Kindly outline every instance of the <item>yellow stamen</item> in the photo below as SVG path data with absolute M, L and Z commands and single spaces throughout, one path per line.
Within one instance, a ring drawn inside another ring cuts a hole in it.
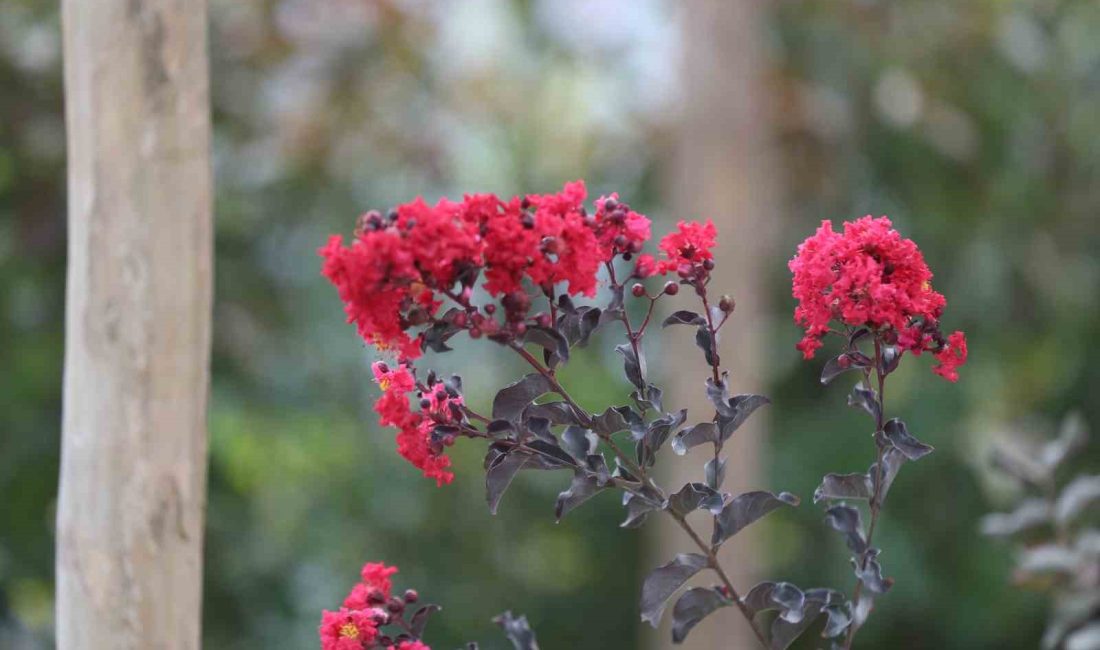
M 344 638 L 349 638 L 353 639 L 358 638 L 359 634 L 359 630 L 354 624 L 350 623 L 345 623 L 340 629 L 340 636 Z

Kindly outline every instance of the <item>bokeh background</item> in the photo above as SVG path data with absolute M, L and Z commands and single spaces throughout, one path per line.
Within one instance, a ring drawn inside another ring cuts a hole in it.
M 528 613 L 545 648 L 629 648 L 652 638 L 638 624 L 635 595 L 646 565 L 643 536 L 616 528 L 620 509 L 614 497 L 600 498 L 555 526 L 551 508 L 562 477 L 520 477 L 495 518 L 485 511 L 477 450 L 457 448 L 458 479 L 439 490 L 394 457 L 391 436 L 374 425 L 368 355 L 344 321 L 335 294 L 320 277 L 314 250 L 330 232 L 350 232 L 356 214 L 422 194 L 431 199 L 466 191 L 545 192 L 583 176 L 594 194 L 616 190 L 665 228 L 681 214 L 672 202 L 668 164 L 685 104 L 680 53 L 693 34 L 683 16 L 694 4 L 664 0 L 210 0 L 216 190 L 216 285 L 205 610 L 205 648 L 313 648 L 319 609 L 336 605 L 367 558 L 401 565 L 401 580 L 447 608 L 429 628 L 432 645 L 444 649 L 474 639 L 504 647 L 488 618 L 507 607 Z M 761 14 L 763 88 L 776 108 L 765 117 L 780 193 L 775 247 L 758 253 L 769 301 L 764 375 L 772 398 L 760 464 L 763 484 L 809 497 L 822 473 L 865 468 L 870 454 L 861 417 L 844 407 L 845 382 L 823 389 L 796 351 L 785 260 L 820 220 L 886 214 L 921 246 L 949 303 L 946 326 L 967 331 L 972 355 L 957 386 L 932 376 L 925 361 L 910 363 L 892 380 L 890 408 L 940 451 L 902 474 L 882 522 L 880 538 L 898 585 L 860 636 L 864 648 L 1036 648 L 1047 608 L 1044 599 L 1009 587 L 1011 552 L 978 536 L 977 517 L 1011 498 L 984 473 L 990 441 L 1008 430 L 1043 436 L 1071 409 L 1100 425 L 1100 6 L 1088 0 L 839 1 L 828 3 L 774 1 Z M 0 0 L 0 649 L 52 647 L 53 522 L 58 463 L 63 347 L 65 232 L 64 136 L 60 36 L 56 2 Z M 760 545 L 767 574 L 805 584 L 850 585 L 845 552 L 808 498 L 799 512 L 767 520 Z M 474 401 L 519 370 L 487 344 L 439 358 L 438 367 L 461 371 Z M 587 402 L 608 402 L 624 391 L 615 363 L 596 352 L 579 356 L 573 376 Z M 1096 446 L 1078 465 L 1097 465 Z

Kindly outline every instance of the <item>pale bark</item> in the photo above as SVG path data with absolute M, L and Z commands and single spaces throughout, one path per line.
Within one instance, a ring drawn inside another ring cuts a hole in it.
M 766 52 L 766 5 L 760 0 L 691 0 L 682 5 L 683 42 L 681 120 L 668 204 L 676 219 L 713 219 L 719 230 L 718 265 L 709 291 L 717 297 L 726 292 L 736 299 L 736 312 L 723 330 L 719 349 L 723 367 L 731 372 L 732 392 L 766 392 L 765 350 L 767 321 L 771 316 L 763 280 L 768 268 L 783 262 L 774 251 L 776 221 L 780 216 L 778 176 L 776 172 Z M 705 397 L 704 382 L 710 373 L 688 330 L 668 332 L 666 404 L 689 408 L 690 423 L 708 419 L 714 410 Z M 752 489 L 769 489 L 760 450 L 767 410 L 758 411 L 730 440 L 723 451 L 728 461 L 724 490 L 737 494 Z M 711 615 L 693 630 L 682 649 L 753 648 L 758 644 L 737 609 L 730 607 Z M 726 543 L 719 557 L 742 595 L 759 579 L 758 568 L 767 557 L 751 527 Z M 703 480 L 703 465 L 712 453 L 709 446 L 693 449 L 686 458 L 669 462 L 662 483 L 673 489 L 686 482 Z M 683 531 L 661 518 L 654 550 L 649 555 L 654 566 L 668 561 L 676 552 L 695 551 Z M 711 523 L 705 513 L 692 515 L 692 522 L 709 537 Z M 692 291 L 684 291 L 676 304 L 694 308 Z M 671 647 L 666 620 L 658 640 L 659 647 Z M 715 576 L 706 573 L 700 583 L 717 584 Z
M 68 265 L 62 459 L 57 528 L 57 642 L 65 650 L 199 648 L 206 469 L 206 416 L 211 318 L 212 225 L 206 5 L 203 0 L 63 0 L 69 211 Z

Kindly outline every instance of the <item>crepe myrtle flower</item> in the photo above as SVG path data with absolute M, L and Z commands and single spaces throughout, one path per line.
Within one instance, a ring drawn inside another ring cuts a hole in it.
M 365 564 L 361 571 L 361 581 L 355 584 L 338 611 L 323 611 L 319 632 L 321 650 L 430 650 L 429 646 L 409 633 L 414 631 L 411 622 L 405 620 L 405 605 L 416 603 L 420 596 L 415 590 L 409 589 L 399 598 L 392 596 L 392 576 L 397 573 L 398 568 L 375 562 Z M 382 628 L 388 628 L 395 630 L 395 635 L 389 634 Z M 438 608 L 429 605 L 427 613 Z
M 966 335 L 958 331 L 945 338 L 939 325 L 946 303 L 945 297 L 931 287 L 932 274 L 916 244 L 898 233 L 888 218 L 867 216 L 844 224 L 841 232 L 835 232 L 830 221 L 824 221 L 815 233 L 800 244 L 796 256 L 788 263 L 793 275 L 792 294 L 798 301 L 794 314 L 796 322 L 805 328 L 805 334 L 797 347 L 806 359 L 812 359 L 834 322 L 852 329 L 866 328 L 883 342 L 918 356 L 925 351 L 933 353 L 939 362 L 933 371 L 952 382 L 958 379 L 957 368 L 967 361 Z

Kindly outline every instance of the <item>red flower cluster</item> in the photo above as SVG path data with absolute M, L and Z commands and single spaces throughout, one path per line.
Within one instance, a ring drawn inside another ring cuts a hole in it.
M 600 199 L 595 215 L 588 215 L 583 205 L 587 193 L 583 181 L 566 184 L 560 193 L 502 199 L 490 194 L 468 195 L 459 204 L 445 199 L 432 206 L 420 199 L 397 207 L 384 217 L 376 211 L 364 215 L 354 241 L 347 247 L 337 234 L 318 253 L 325 259 L 322 272 L 337 288 L 348 317 L 369 344 L 396 351 L 400 358 L 413 359 L 421 355 L 420 341 L 408 332 L 434 318 L 443 296 L 451 295 L 456 281 L 469 290 L 483 271 L 485 290 L 494 296 L 507 296 L 512 304 L 528 305 L 523 281 L 545 289 L 564 282 L 570 295 L 595 295 L 599 267 L 617 254 L 628 255 L 638 252 L 649 236 L 649 220 L 612 198 Z M 515 323 L 527 315 L 513 308 L 508 311 Z
M 833 231 L 831 222 L 825 220 L 815 234 L 804 241 L 788 265 L 793 274 L 793 296 L 799 301 L 794 320 L 806 328 L 806 334 L 797 346 L 807 360 L 813 357 L 829 327 L 830 322 L 835 320 L 852 327 L 867 327 L 901 349 L 918 355 L 924 351 L 934 352 L 940 363 L 934 371 L 952 381 L 958 380 L 957 368 L 966 361 L 966 337 L 958 331 L 945 340 L 939 329 L 939 321 L 946 303 L 944 297 L 931 288 L 932 274 L 915 243 L 900 236 L 887 217 L 875 218 L 868 216 L 846 224 L 842 233 Z
M 438 435 L 438 426 L 462 422 L 462 397 L 452 388 L 430 376 L 427 385 L 417 384 L 411 364 L 427 346 L 437 347 L 459 330 L 505 343 L 521 339 L 531 326 L 552 327 L 551 313 L 530 314 L 534 296 L 527 293 L 533 288 L 553 301 L 555 288 L 563 284 L 568 295 L 595 295 L 599 270 L 620 257 L 626 262 L 639 255 L 635 273 L 639 278 L 676 271 L 686 283 L 704 286 L 712 269 L 716 230 L 713 223 L 681 223 L 660 242 L 662 260 L 640 254 L 651 235 L 650 220 L 613 195 L 598 198 L 590 215 L 585 208 L 586 189 L 583 180 L 566 184 L 559 193 L 502 199 L 492 194 L 467 194 L 460 203 L 444 199 L 432 206 L 420 199 L 399 206 L 384 216 L 375 210 L 362 216 L 350 247 L 337 235 L 318 251 L 324 259 L 322 274 L 336 286 L 348 317 L 366 342 L 394 353 L 399 362 L 392 368 L 379 362 L 372 369 L 384 392 L 374 407 L 382 425 L 397 428 L 398 453 L 440 485 L 452 481 L 451 462 L 442 450 L 454 441 L 453 435 Z M 476 286 L 498 300 L 478 307 L 471 302 Z M 455 308 L 439 314 L 444 298 L 453 302 Z M 675 294 L 680 284 L 668 282 L 664 293 Z M 416 392 L 420 408 L 410 408 L 410 393 Z
M 608 197 L 602 197 L 596 201 L 597 209 L 595 216 L 595 230 L 601 249 L 601 257 L 605 260 L 609 260 L 616 254 L 632 255 L 639 253 L 651 236 L 650 221 L 647 217 L 631 210 L 629 206 L 620 202 L 618 193 L 613 193 Z
M 636 265 L 635 276 L 642 278 L 649 277 L 656 274 L 664 275 L 673 271 L 686 279 L 698 276 L 705 276 L 713 267 L 713 255 L 712 250 L 716 244 L 717 234 L 716 228 L 710 219 L 704 223 L 679 221 L 676 230 L 669 233 L 660 242 L 658 247 L 664 254 L 661 260 L 649 255 L 640 256 Z
M 342 607 L 338 612 L 327 611 L 323 612 L 319 631 L 322 650 L 359 650 L 372 647 L 378 634 L 377 623 L 374 612 L 365 610 L 351 610 Z
M 431 650 L 428 646 L 417 640 L 402 639 L 396 640 L 382 634 L 379 628 L 392 622 L 394 616 L 401 616 L 405 605 L 418 599 L 415 591 L 408 591 L 403 598 L 395 598 L 391 595 L 392 585 L 390 578 L 399 569 L 379 563 L 367 563 L 361 571 L 361 581 L 354 586 L 338 611 L 323 611 L 319 631 L 321 650 Z
M 457 422 L 461 416 L 462 396 L 441 382 L 435 381 L 424 390 L 419 390 L 414 376 L 409 366 L 403 363 L 391 368 L 381 361 L 372 366 L 375 379 L 384 392 L 374 406 L 381 425 L 398 428 L 396 439 L 399 454 L 422 471 L 425 477 L 434 478 L 439 486 L 450 483 L 455 476 L 448 469 L 451 464 L 450 458 L 442 453 L 443 447 L 453 443 L 453 439 L 433 442 L 432 433 L 437 425 Z M 419 395 L 419 410 L 411 410 L 408 394 L 416 390 Z
M 932 368 L 934 372 L 952 382 L 956 382 L 960 378 L 956 369 L 966 363 L 968 354 L 967 345 L 964 333 L 960 331 L 955 331 L 948 337 L 947 341 L 935 355 L 939 364 Z

